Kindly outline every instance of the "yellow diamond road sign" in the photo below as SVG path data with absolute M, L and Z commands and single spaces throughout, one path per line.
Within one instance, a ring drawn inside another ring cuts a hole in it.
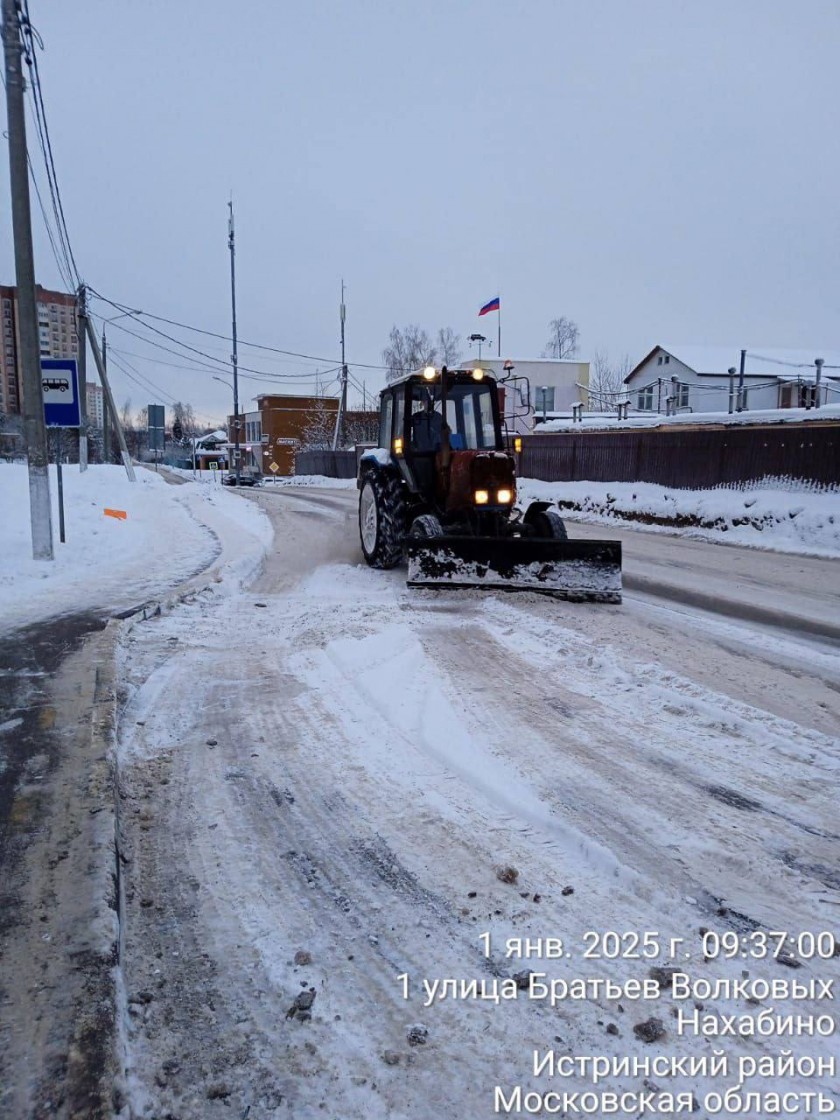
M 272 461 L 269 465 L 269 469 L 275 474 L 280 468 L 276 462 Z

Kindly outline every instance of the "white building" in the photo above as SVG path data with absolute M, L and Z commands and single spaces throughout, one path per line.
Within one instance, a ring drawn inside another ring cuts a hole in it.
M 644 412 L 727 412 L 739 409 L 738 390 L 740 379 L 740 349 L 734 347 L 660 346 L 653 348 L 625 379 L 630 406 Z M 817 402 L 815 357 L 825 360 L 819 390 L 819 404 L 840 403 L 840 351 L 781 350 L 757 347 L 746 351 L 741 407 L 748 410 L 813 407 Z M 728 372 L 734 368 L 734 379 Z
M 482 356 L 480 362 L 476 359 L 470 360 L 491 372 L 499 380 L 506 375 L 505 363 L 512 363 L 512 378 L 527 378 L 530 388 L 530 399 L 523 383 L 505 387 L 504 414 L 510 423 L 512 416 L 517 418 L 512 430 L 525 433 L 547 420 L 571 415 L 572 407 L 577 404 L 587 407 L 590 370 L 590 362 L 564 359 L 510 359 Z M 462 365 L 469 368 L 470 361 L 463 361 Z
M 104 415 L 103 390 L 100 385 L 87 381 L 85 386 L 86 394 L 86 404 L 87 418 L 89 427 L 96 429 L 102 429 L 104 425 Z

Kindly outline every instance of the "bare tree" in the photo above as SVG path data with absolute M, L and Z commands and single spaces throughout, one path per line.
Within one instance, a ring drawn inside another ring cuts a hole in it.
M 382 351 L 383 361 L 388 371 L 388 378 L 419 369 L 427 365 L 443 365 L 454 366 L 460 361 L 461 351 L 461 339 L 451 327 L 440 328 L 434 340 L 424 328 L 415 324 L 400 328 L 395 326 L 391 329 L 388 346 Z
M 573 321 L 564 317 L 560 317 L 552 320 L 549 325 L 550 337 L 542 356 L 549 358 L 561 359 L 574 357 L 578 350 L 579 330 L 577 324 Z
M 377 443 L 379 436 L 379 413 L 374 411 L 367 411 L 359 409 L 347 412 L 345 420 L 344 442 L 346 446 L 353 446 L 366 443 Z
M 177 401 L 172 406 L 171 412 L 172 418 L 172 425 L 179 422 L 185 437 L 191 437 L 195 432 L 197 427 L 194 409 L 191 404 Z
M 627 399 L 627 390 L 624 381 L 631 369 L 630 357 L 626 354 L 616 362 L 612 362 L 607 351 L 597 349 L 593 357 L 590 375 L 590 408 L 594 411 L 612 411 L 620 401 Z
M 325 401 L 322 397 L 307 413 L 304 427 L 302 432 L 299 450 L 331 450 L 336 420 L 336 411 L 327 408 Z
M 437 356 L 437 350 L 426 330 L 415 324 L 401 329 L 396 326 L 392 327 L 389 337 L 389 345 L 382 351 L 383 362 L 387 369 L 389 378 L 435 363 Z
M 437 335 L 436 358 L 440 364 L 450 367 L 457 367 L 461 359 L 461 339 L 451 327 L 440 328 Z

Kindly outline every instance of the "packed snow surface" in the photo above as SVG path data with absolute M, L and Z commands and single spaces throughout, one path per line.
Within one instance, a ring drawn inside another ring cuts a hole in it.
M 50 486 L 53 509 L 54 561 L 33 561 L 32 554 L 27 466 L 21 464 L 0 464 L 0 522 L 3 532 L 0 554 L 0 619 L 4 628 L 23 625 L 49 616 L 90 609 L 126 609 L 162 593 L 221 558 L 243 578 L 258 562 L 273 538 L 270 524 L 256 506 L 224 491 L 223 487 L 188 483 L 172 486 L 153 470 L 135 467 L 136 481 L 132 483 L 121 466 L 96 465 L 81 473 L 77 465 L 63 467 L 66 543 L 60 543 L 56 470 L 50 467 Z M 124 512 L 125 519 L 105 515 L 105 508 Z
M 404 570 L 374 571 L 361 564 L 351 496 L 279 489 L 253 496 L 275 518 L 276 542 L 255 582 L 227 597 L 212 586 L 164 615 L 133 625 L 121 653 L 126 701 L 119 730 L 125 906 L 123 963 L 129 1010 L 123 1022 L 128 1101 L 137 1117 L 339 1116 L 346 1120 L 493 1116 L 495 1087 L 586 1092 L 594 1085 L 571 1065 L 553 1079 L 533 1073 L 533 1054 L 614 1058 L 620 1067 L 598 1089 L 702 1094 L 737 1084 L 739 1058 L 771 1060 L 780 1049 L 826 1061 L 837 1050 L 834 1037 L 764 1035 L 755 1026 L 763 1016 L 829 1013 L 826 999 L 762 994 L 769 982 L 837 980 L 840 960 L 807 957 L 796 970 L 775 958 L 716 952 L 714 937 L 757 933 L 827 931 L 837 925 L 838 656 L 834 649 L 630 599 L 621 607 L 568 604 L 538 596 L 406 591 Z M 678 1070 L 665 1077 L 620 1070 L 623 1058 L 703 1061 L 715 1048 L 725 1052 L 733 1077 Z M 806 1071 L 747 1082 L 748 1090 L 820 1091 L 836 1103 L 836 1081 Z M 750 1032 L 733 1038 L 679 1026 L 677 1012 L 717 1025 L 736 1015 Z M 671 993 L 669 967 L 704 985 L 694 1000 Z M 558 988 L 557 1001 L 513 984 L 530 970 Z M 547 938 L 563 940 L 563 954 L 521 952 Z M 760 980 L 758 1000 L 743 998 L 738 981 Z M 637 986 L 654 978 L 660 969 L 654 993 L 640 999 Z M 643 1034 L 651 1016 L 660 1022 L 653 1042 Z

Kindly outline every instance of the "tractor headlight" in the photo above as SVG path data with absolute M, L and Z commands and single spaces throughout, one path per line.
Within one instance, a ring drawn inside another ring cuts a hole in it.
M 474 495 L 475 505 L 486 505 L 489 501 L 489 492 L 486 490 L 475 490 Z
M 514 439 L 514 449 L 516 453 L 521 453 L 523 444 L 522 443 L 522 437 L 517 435 Z
M 400 437 L 396 437 L 393 441 L 393 450 L 396 455 L 401 455 L 403 451 L 403 439 Z
M 497 493 L 497 502 L 500 504 L 510 504 L 513 499 L 513 494 L 512 490 L 506 488 L 504 489 L 499 489 Z
M 422 377 L 428 381 L 434 380 L 437 375 L 436 367 L 428 366 L 423 369 Z
M 484 371 L 481 367 L 477 367 L 472 369 L 472 378 L 477 381 L 481 381 L 484 376 Z

